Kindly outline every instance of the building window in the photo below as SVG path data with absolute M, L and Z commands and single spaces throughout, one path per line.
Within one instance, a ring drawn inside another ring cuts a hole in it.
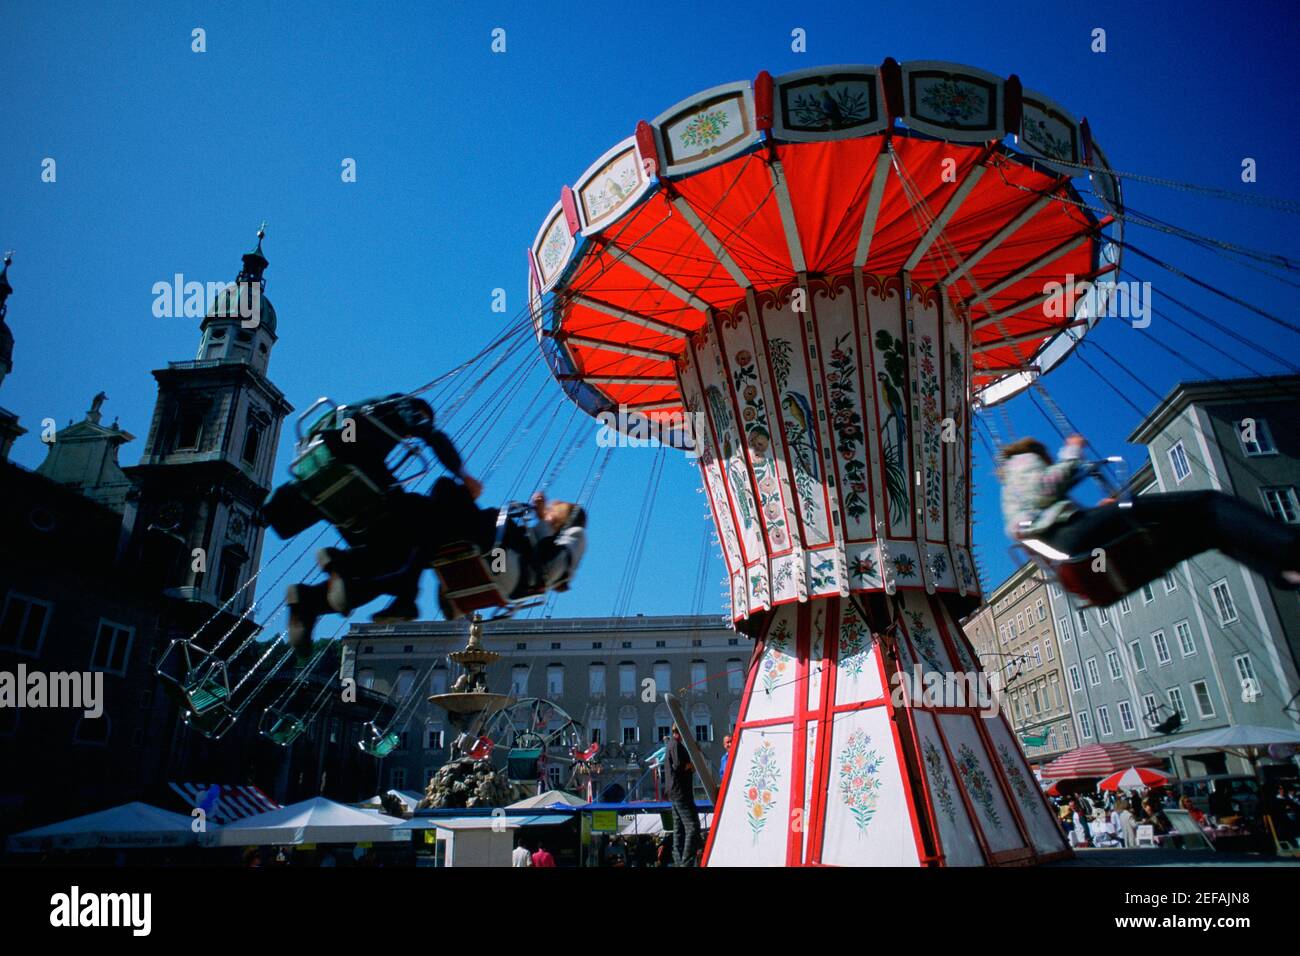
M 664 640 L 656 640 L 655 645 L 656 648 L 666 648 L 668 643 Z
M 1055 653 L 1053 643 L 1050 638 L 1045 638 L 1044 643 L 1044 648 L 1047 661 L 1051 662 L 1055 660 Z
M 619 663 L 618 669 L 619 679 L 619 691 L 622 696 L 632 696 L 635 694 L 636 672 L 635 664 L 629 662 Z
M 1103 607 L 1097 608 L 1099 623 L 1104 626 L 1109 624 L 1109 612 L 1107 608 Z
M 660 693 L 672 690 L 671 675 L 671 669 L 669 661 L 661 661 L 654 662 L 653 669 L 653 676 L 656 692 Z
M 706 663 L 701 660 L 693 660 L 690 665 L 690 690 L 701 693 L 707 691 L 707 672 Z
M 1227 581 L 1224 579 L 1212 585 L 1211 590 L 1220 624 L 1224 625 L 1236 622 L 1238 618 Z
M 364 689 L 374 689 L 376 675 L 374 670 L 370 669 L 363 669 L 358 673 L 357 678 L 358 686 Z
M 1160 722 L 1159 713 L 1159 708 L 1155 695 L 1149 693 L 1142 696 L 1142 701 L 1143 715 L 1149 726 L 1154 726 Z
M 1263 419 L 1253 419 L 1253 429 L 1248 425 L 1246 420 L 1235 422 L 1234 426 L 1244 452 L 1247 456 L 1254 457 L 1275 454 L 1276 450 L 1267 421 Z M 1253 438 L 1248 439 L 1253 431 Z
M 1036 668 L 1042 666 L 1042 658 L 1040 644 L 1034 644 L 1031 651 L 1032 655 L 1033 665 Z
M 1096 658 L 1094 657 L 1088 659 L 1085 663 L 1086 668 L 1090 685 L 1095 686 L 1100 684 L 1100 676 Z
M 555 642 L 551 642 L 550 649 L 554 650 L 558 650 L 562 649 L 562 643 L 557 641 Z
M 1199 717 L 1203 719 L 1214 718 L 1215 712 L 1207 683 L 1203 680 L 1192 682 L 1191 686 L 1196 702 Z
M 447 692 L 448 682 L 448 672 L 446 668 L 439 666 L 434 669 L 430 677 L 430 695 L 439 695 Z
M 34 657 L 39 655 L 53 604 L 11 591 L 7 596 L 0 620 L 0 647 Z
M 1040 622 L 1044 621 L 1046 617 L 1046 610 L 1045 605 L 1042 599 L 1039 599 L 1036 604 L 1037 620 Z
M 200 442 L 204 415 L 202 411 L 197 409 L 183 409 L 180 414 L 177 421 L 175 450 L 198 450 Z
M 1102 736 L 1112 736 L 1113 730 L 1108 711 L 1107 706 L 1100 706 L 1097 711 L 1097 721 L 1100 732 Z
M 1156 631 L 1150 636 L 1154 647 L 1158 663 L 1163 666 L 1171 663 L 1171 657 L 1165 635 L 1163 631 Z
M 1082 690 L 1082 685 L 1079 671 L 1077 666 L 1071 665 L 1068 671 L 1068 678 L 1072 692 L 1078 692 Z
M 604 725 L 603 721 L 592 721 L 589 728 L 589 743 L 600 744 L 604 743 Z
M 620 644 L 622 649 L 632 649 L 632 641 L 624 641 Z
M 1068 749 L 1072 748 L 1071 734 L 1068 728 L 1062 728 L 1063 742 L 1063 748 Z
M 1131 612 L 1131 602 L 1129 596 L 1126 596 L 1120 599 L 1119 605 L 1121 614 L 1127 614 Z
M 256 466 L 263 428 L 260 424 L 250 424 L 246 431 L 240 459 L 249 466 Z
M 244 563 L 243 556 L 238 549 L 226 548 L 222 552 L 218 578 L 217 594 L 219 599 L 224 602 L 231 600 L 239 590 L 241 574 Z
M 1189 657 L 1196 654 L 1196 649 L 1192 635 L 1189 621 L 1185 620 L 1178 622 L 1175 626 L 1176 634 L 1179 644 L 1181 653 L 1183 657 Z
M 426 734 L 426 740 L 425 745 L 426 749 L 441 749 L 444 745 L 444 730 L 436 728 L 428 728 Z
M 529 669 L 528 665 L 519 664 L 512 666 L 511 695 L 517 698 L 526 697 Z
M 1141 591 L 1144 606 L 1154 602 L 1154 591 L 1149 583 L 1142 586 Z
M 620 720 L 621 726 L 621 730 L 622 744 L 627 745 L 634 744 L 639 742 L 639 728 L 635 717 L 625 717 Z
M 392 789 L 400 790 L 405 788 L 406 784 L 406 769 L 403 767 L 395 767 L 391 769 L 390 778 L 390 785 Z
M 605 686 L 606 668 L 603 663 L 592 663 L 589 667 L 589 695 L 595 697 L 604 696 L 605 692 Z
M 727 641 L 728 646 L 739 646 L 739 638 L 729 638 Z
M 527 645 L 526 642 L 516 642 L 515 646 L 515 650 L 519 651 L 523 651 L 527 649 Z
M 1056 709 L 1061 708 L 1064 704 L 1059 679 L 1057 673 L 1050 674 L 1050 681 Z
M 562 696 L 564 692 L 564 667 L 560 664 L 552 664 L 547 667 L 547 693 L 549 697 L 554 698 Z
M 1300 523 L 1300 502 L 1297 498 L 1297 492 L 1295 486 L 1273 486 L 1260 488 L 1266 511 L 1275 518 L 1289 524 Z
M 1164 575 L 1163 580 L 1165 593 L 1171 593 L 1177 590 L 1178 586 L 1177 579 L 1172 571 Z
M 733 658 L 727 660 L 727 681 L 729 693 L 740 693 L 743 689 L 743 683 L 745 675 L 743 661 Z
M 1073 639 L 1069 624 L 1068 617 L 1062 617 L 1058 619 L 1058 628 L 1062 642 L 1069 642 Z
M 1108 666 L 1108 670 L 1112 680 L 1118 680 L 1122 678 L 1122 671 L 1119 656 L 1115 651 L 1108 651 L 1106 657 Z
M 1168 455 L 1176 482 L 1180 483 L 1187 479 L 1191 473 L 1189 461 L 1182 441 L 1178 440 L 1168 451 Z
M 111 732 L 111 719 L 106 715 L 102 715 L 98 718 L 79 717 L 74 729 L 73 743 L 98 746 L 106 746 L 109 740 Z
M 1125 732 L 1133 732 L 1136 726 L 1134 719 L 1133 710 L 1129 701 L 1125 700 L 1118 703 L 1118 712 L 1120 717 L 1122 730 Z
M 1146 667 L 1144 653 L 1140 642 L 1135 640 L 1129 643 L 1131 665 L 1135 671 L 1140 672 L 1145 671 Z
M 396 676 L 395 689 L 395 695 L 398 700 L 402 700 L 406 698 L 410 695 L 415 683 L 415 673 L 414 668 L 404 667 L 399 669 Z
M 1079 629 L 1081 634 L 1085 634 L 1089 632 L 1089 627 L 1086 616 L 1083 610 L 1078 610 L 1076 613 Z
M 130 648 L 134 633 L 134 628 L 100 619 L 97 635 L 90 662 L 90 669 L 96 671 L 104 671 L 124 677 Z
M 713 739 L 713 730 L 711 717 L 707 709 L 700 708 L 695 710 L 692 717 L 692 723 L 695 740 L 699 743 L 710 743 Z
M 603 642 L 599 641 L 592 641 L 592 649 L 603 649 Z
M 1176 711 L 1183 722 L 1187 722 L 1188 716 L 1183 699 L 1180 688 L 1174 687 L 1167 691 L 1168 700 L 1171 707 Z
M 1091 739 L 1093 735 L 1090 716 L 1087 711 L 1080 711 L 1078 715 L 1080 736 L 1081 739 Z

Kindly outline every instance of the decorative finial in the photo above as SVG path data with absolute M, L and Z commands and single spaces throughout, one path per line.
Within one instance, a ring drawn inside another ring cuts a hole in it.
M 7 277 L 7 270 L 12 261 L 13 254 L 11 250 L 7 250 L 4 255 L 3 262 L 3 267 L 0 267 L 0 320 L 3 319 L 7 311 L 7 306 L 6 301 L 12 289 Z

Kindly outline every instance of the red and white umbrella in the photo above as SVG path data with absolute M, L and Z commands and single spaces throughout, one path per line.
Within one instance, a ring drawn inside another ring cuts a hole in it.
M 1162 771 L 1144 767 L 1131 767 L 1126 770 L 1117 772 L 1101 781 L 1098 785 L 1098 790 L 1107 791 L 1127 790 L 1168 785 L 1171 778 L 1169 774 Z
M 1131 767 L 1158 767 L 1164 762 L 1151 754 L 1141 752 L 1123 743 L 1090 744 L 1071 751 L 1052 761 L 1043 768 L 1041 776 L 1054 780 L 1085 778 L 1102 778 Z

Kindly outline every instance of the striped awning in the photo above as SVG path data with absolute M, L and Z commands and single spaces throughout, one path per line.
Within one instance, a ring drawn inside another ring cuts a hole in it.
M 204 807 L 209 820 L 221 825 L 280 808 L 279 804 L 270 798 L 257 787 L 252 785 L 227 785 L 186 782 L 182 783 L 172 782 L 168 785 L 192 808 Z
M 1101 778 L 1131 767 L 1160 767 L 1163 762 L 1152 755 L 1140 752 L 1125 744 L 1118 743 L 1088 745 L 1071 751 L 1047 764 L 1042 771 L 1042 777 L 1052 780 L 1087 778 Z

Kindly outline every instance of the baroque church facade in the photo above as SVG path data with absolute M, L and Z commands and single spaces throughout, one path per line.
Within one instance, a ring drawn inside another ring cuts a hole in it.
M 220 740 L 208 740 L 186 725 L 179 697 L 166 693 L 155 672 L 171 643 L 197 632 L 263 641 L 251 612 L 265 534 L 257 513 L 271 487 L 281 426 L 293 408 L 267 375 L 277 337 L 277 315 L 264 293 L 266 261 L 259 232 L 257 248 L 244 255 L 238 278 L 218 294 L 202 318 L 197 356 L 153 371 L 158 397 L 138 464 L 122 466 L 118 453 L 136 438 L 117 423 L 103 423 L 104 393 L 95 396 L 83 419 L 47 436 L 47 458 L 34 472 L 9 461 L 9 450 L 26 432 L 14 414 L 0 407 L 0 655 L 0 672 L 91 673 L 103 681 L 103 714 L 94 718 L 76 709 L 0 705 L 0 834 L 136 799 L 162 801 L 168 782 L 192 781 L 236 785 L 255 784 L 280 801 L 324 793 L 354 799 L 373 781 L 374 771 L 355 747 L 370 702 L 331 705 L 303 738 L 284 748 L 258 736 L 255 715 Z M 0 280 L 0 384 L 13 367 L 14 337 L 5 321 L 9 295 L 8 256 Z

